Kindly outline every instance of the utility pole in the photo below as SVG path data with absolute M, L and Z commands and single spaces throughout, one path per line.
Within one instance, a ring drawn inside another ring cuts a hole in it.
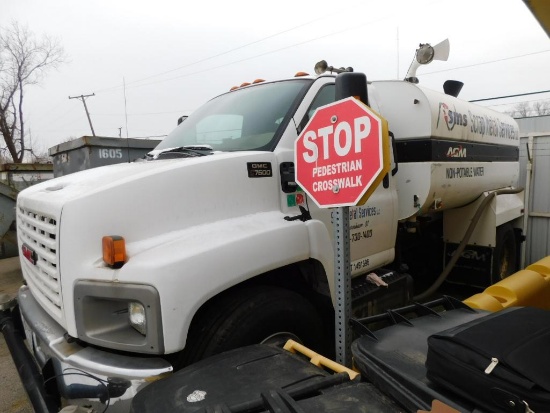
M 84 106 L 85 110 L 93 136 L 96 137 L 95 132 L 93 128 L 91 120 L 85 100 L 86 98 L 91 96 L 95 96 L 95 93 L 92 94 L 76 96 L 69 96 L 69 99 L 80 99 L 82 102 Z

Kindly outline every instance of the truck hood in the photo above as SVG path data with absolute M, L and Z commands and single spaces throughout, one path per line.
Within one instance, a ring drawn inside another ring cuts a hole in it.
M 227 218 L 279 209 L 277 179 L 273 176 L 250 178 L 248 172 L 248 163 L 270 163 L 273 171 L 277 171 L 275 155 L 271 152 L 234 152 L 215 154 L 199 157 L 118 164 L 72 174 L 35 185 L 19 193 L 18 206 L 27 210 L 39 212 L 60 222 L 62 231 L 75 234 L 60 238 L 72 242 L 81 242 L 81 231 L 98 235 L 118 234 L 125 236 L 130 241 L 138 241 L 144 236 L 150 237 L 188 227 Z
M 21 192 L 19 196 L 21 201 L 27 203 L 37 200 L 42 205 L 46 204 L 51 207 L 60 206 L 70 201 L 84 197 L 116 187 L 125 186 L 134 182 L 151 179 L 158 179 L 169 182 L 176 177 L 180 183 L 187 186 L 193 182 L 197 184 L 210 178 L 212 174 L 204 174 L 205 170 L 209 170 L 214 173 L 221 170 L 230 163 L 236 160 L 241 166 L 241 171 L 247 177 L 247 162 L 259 162 L 259 159 L 265 160 L 267 156 L 269 162 L 273 161 L 273 154 L 265 152 L 231 152 L 227 153 L 218 153 L 202 157 L 195 157 L 141 162 L 123 163 L 90 169 L 49 180 L 32 186 Z M 231 180 L 226 175 L 222 180 Z M 180 181 L 184 177 L 186 182 Z M 196 173 L 204 175 L 198 175 L 192 176 Z M 182 172 L 185 176 L 181 176 Z
M 52 316 L 73 335 L 77 334 L 74 317 L 73 287 L 78 280 L 115 281 L 122 280 L 155 285 L 154 279 L 162 275 L 155 261 L 163 257 L 165 268 L 178 269 L 170 273 L 182 279 L 187 274 L 193 274 L 188 262 L 181 267 L 182 256 L 198 256 L 197 251 L 212 245 L 222 245 L 221 250 L 233 256 L 245 246 L 235 242 L 235 234 L 256 234 L 258 250 L 261 250 L 262 239 L 258 234 L 277 231 L 277 223 L 297 227 L 299 224 L 286 222 L 281 211 L 280 184 L 276 156 L 271 152 L 216 153 L 200 157 L 112 165 L 69 175 L 35 185 L 19 194 L 17 205 L 19 243 L 39 253 L 39 264 L 21 256 L 22 269 L 35 297 Z M 110 269 L 102 260 L 102 240 L 103 236 L 120 236 L 125 239 L 128 263 L 120 269 Z M 301 225 L 300 236 L 295 235 L 292 240 L 302 248 L 294 248 L 298 257 L 306 256 L 307 236 Z M 217 257 L 210 256 L 199 263 L 201 271 L 208 272 Z M 254 177 L 254 166 L 261 166 L 259 176 Z M 142 266 L 132 267 L 141 258 Z

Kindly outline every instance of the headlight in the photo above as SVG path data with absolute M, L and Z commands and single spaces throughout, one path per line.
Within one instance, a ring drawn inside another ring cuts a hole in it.
M 74 295 L 75 318 L 78 338 L 88 343 L 112 349 L 153 354 L 162 354 L 164 350 L 161 310 L 159 294 L 155 288 L 149 285 L 84 281 L 80 281 L 75 284 Z
M 146 314 L 144 306 L 138 302 L 128 302 L 128 309 L 130 325 L 134 328 L 140 333 L 145 336 L 147 332 L 146 328 L 147 328 Z

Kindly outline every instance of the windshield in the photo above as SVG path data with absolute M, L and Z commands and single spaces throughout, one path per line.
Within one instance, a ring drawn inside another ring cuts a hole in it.
M 310 79 L 295 79 L 281 82 L 259 84 L 254 86 L 236 90 L 217 97 L 208 102 L 186 119 L 159 144 L 155 149 L 160 150 L 185 146 L 210 145 L 214 151 L 270 150 L 274 149 L 283 131 L 292 115 L 294 108 L 299 102 L 312 82 Z

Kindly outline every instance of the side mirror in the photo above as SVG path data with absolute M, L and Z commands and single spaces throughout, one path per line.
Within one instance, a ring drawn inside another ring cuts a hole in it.
M 353 72 L 343 72 L 338 75 L 336 79 L 335 86 L 336 90 L 335 95 L 336 100 L 340 100 L 349 97 L 356 97 L 362 102 L 368 105 L 367 79 L 365 73 Z

